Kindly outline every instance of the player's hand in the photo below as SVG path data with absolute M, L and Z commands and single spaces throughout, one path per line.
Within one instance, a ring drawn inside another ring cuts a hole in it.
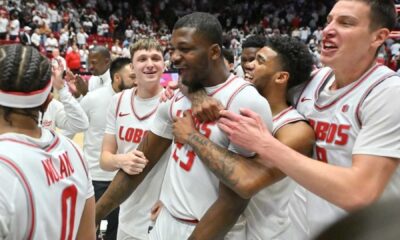
M 225 132 L 231 142 L 245 149 L 258 153 L 262 145 L 260 142 L 265 142 L 261 140 L 266 140 L 267 143 L 271 137 L 273 138 L 261 118 L 258 114 L 248 109 L 240 109 L 240 115 L 229 111 L 224 110 L 220 111 L 221 117 L 218 122 L 218 125 L 221 130 Z M 255 145 L 255 139 L 258 139 L 258 141 Z
M 197 131 L 194 124 L 193 118 L 190 112 L 191 111 L 186 111 L 183 113 L 183 117 L 179 117 L 174 119 L 173 128 L 174 141 L 182 144 L 185 144 L 188 140 L 189 137 L 192 133 Z
M 143 152 L 136 150 L 132 150 L 134 151 L 124 154 L 119 154 L 118 157 L 118 166 L 125 172 L 130 175 L 136 175 L 142 172 L 146 165 L 147 165 L 148 161 L 144 155 Z
M 151 221 L 155 222 L 162 209 L 164 205 L 163 204 L 159 199 L 151 209 L 151 213 L 150 217 Z
M 161 95 L 160 100 L 160 102 L 165 102 L 170 99 L 174 96 L 174 90 L 175 90 L 179 87 L 179 83 L 178 82 L 170 81 L 167 85 L 165 89 Z
M 60 60 L 55 60 L 59 63 L 52 66 L 52 76 L 51 74 L 52 83 L 53 87 L 58 90 L 62 89 L 65 85 L 64 86 L 64 81 L 62 77 L 64 69 Z
M 213 98 L 208 96 L 205 91 L 196 91 L 198 92 L 191 93 L 189 98 L 191 99 L 192 103 L 192 114 L 201 122 L 212 122 L 217 120 L 220 116 L 219 114 L 220 110 L 224 109 L 224 108 L 221 103 L 217 100 Z
M 85 96 L 87 94 L 88 90 L 88 85 L 84 79 L 79 75 L 76 75 L 76 79 L 75 84 L 77 89 L 79 93 Z

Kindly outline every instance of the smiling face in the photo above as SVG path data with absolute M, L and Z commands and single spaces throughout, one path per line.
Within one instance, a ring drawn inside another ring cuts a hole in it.
M 183 27 L 174 30 L 172 34 L 171 44 L 172 46 L 172 54 L 171 58 L 172 62 L 179 72 L 183 84 L 190 87 L 199 85 L 204 84 L 208 77 L 209 71 L 211 67 L 211 61 L 209 55 L 210 44 L 198 33 L 197 33 L 195 28 Z
M 333 8 L 327 18 L 327 25 L 324 29 L 321 50 L 321 62 L 326 65 L 335 68 L 346 66 L 351 66 L 363 61 L 369 61 L 374 55 L 376 51 L 376 44 L 375 39 L 377 32 L 370 29 L 370 6 L 360 1 L 338 1 Z
M 250 81 L 251 81 L 251 73 L 253 69 L 253 64 L 250 64 L 251 62 L 255 60 L 257 51 L 261 49 L 260 48 L 250 47 L 246 48 L 244 48 L 241 54 L 241 64 L 244 74 L 244 76 L 245 80 Z
M 146 50 L 142 48 L 141 50 L 137 50 L 134 54 L 132 58 L 133 69 L 136 76 L 137 85 L 140 86 L 150 84 L 159 84 L 160 79 L 165 67 L 163 57 L 161 52 L 155 49 Z
M 261 93 L 263 93 L 268 85 L 272 83 L 281 71 L 281 67 L 278 53 L 269 47 L 262 47 L 256 54 L 255 60 L 250 63 L 252 70 L 250 74 L 251 76 L 251 81 L 255 86 L 257 90 Z

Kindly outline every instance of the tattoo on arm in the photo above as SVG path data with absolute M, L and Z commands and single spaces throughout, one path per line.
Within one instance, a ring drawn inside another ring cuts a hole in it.
M 197 132 L 192 132 L 189 137 L 188 142 L 199 157 L 210 169 L 213 173 L 217 175 L 222 182 L 230 188 L 235 188 L 240 181 L 240 177 L 235 176 L 234 172 L 235 173 L 238 162 L 240 161 L 239 156 L 215 144 L 201 134 Z

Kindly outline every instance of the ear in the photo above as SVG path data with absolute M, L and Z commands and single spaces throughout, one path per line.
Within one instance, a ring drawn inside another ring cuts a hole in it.
M 43 104 L 41 105 L 40 110 L 43 114 L 46 111 L 49 105 L 53 98 L 53 94 L 52 93 L 49 93 L 48 97 L 47 95 L 47 98 Z
M 279 85 L 283 85 L 284 84 L 286 85 L 288 81 L 290 76 L 289 72 L 283 71 L 279 71 L 281 72 L 277 72 L 274 77 L 275 77 L 274 82 Z
M 376 49 L 380 47 L 388 37 L 390 33 L 389 29 L 385 28 L 381 28 L 377 30 L 376 30 L 373 35 L 372 43 L 372 47 L 376 48 Z
M 114 82 L 118 84 L 119 84 L 121 80 L 121 77 L 119 73 L 114 73 L 113 80 L 113 84 Z
M 216 60 L 220 58 L 221 56 L 221 47 L 217 44 L 212 44 L 209 49 L 209 55 L 212 60 Z

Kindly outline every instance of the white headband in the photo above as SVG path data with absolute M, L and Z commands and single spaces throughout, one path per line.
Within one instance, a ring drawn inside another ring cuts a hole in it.
M 31 108 L 40 106 L 44 103 L 48 96 L 51 90 L 52 86 L 52 81 L 49 81 L 47 85 L 42 89 L 30 92 L 22 92 L 8 91 L 4 91 L 0 90 L 0 105 L 2 106 L 16 108 Z

